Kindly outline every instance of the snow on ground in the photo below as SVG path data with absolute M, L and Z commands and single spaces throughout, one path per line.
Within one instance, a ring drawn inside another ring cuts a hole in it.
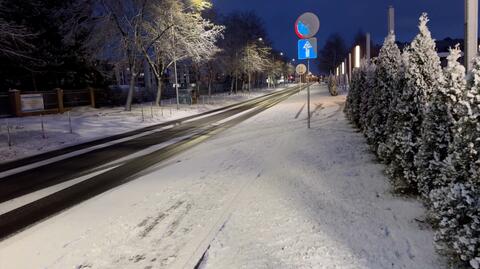
M 432 231 L 415 220 L 424 218 L 424 209 L 418 201 L 393 196 L 381 165 L 375 163 L 361 134 L 352 129 L 341 112 L 344 96 L 328 97 L 325 89 L 316 87 L 313 91 L 312 106 L 313 114 L 311 131 L 306 129 L 305 92 L 301 93 L 194 148 L 145 172 L 142 177 L 63 212 L 21 233 L 0 242 L 0 268 L 192 268 L 204 255 L 200 268 L 359 268 L 363 269 L 406 268 L 438 269 L 445 268 L 443 260 L 434 252 Z
M 90 107 L 74 107 L 70 113 L 74 133 L 70 134 L 68 113 L 43 116 L 46 139 L 43 139 L 40 116 L 0 119 L 0 163 L 34 155 L 64 147 L 73 145 L 157 124 L 167 121 L 197 114 L 234 103 L 239 102 L 271 92 L 274 89 L 261 89 L 248 94 L 227 95 L 223 94 L 215 95 L 209 100 L 206 96 L 200 98 L 200 104 L 191 106 L 183 105 L 177 110 L 173 100 L 163 100 L 164 108 L 152 107 L 150 103 L 143 104 L 143 119 L 142 115 L 142 106 L 136 104 L 130 112 L 124 111 L 123 107 L 94 109 Z M 10 127 L 13 147 L 8 147 L 7 123 Z

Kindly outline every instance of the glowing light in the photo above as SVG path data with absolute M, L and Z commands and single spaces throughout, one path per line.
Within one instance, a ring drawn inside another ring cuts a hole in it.
M 360 68 L 360 47 L 358 44 L 355 48 L 355 53 L 354 53 L 355 55 L 354 68 Z

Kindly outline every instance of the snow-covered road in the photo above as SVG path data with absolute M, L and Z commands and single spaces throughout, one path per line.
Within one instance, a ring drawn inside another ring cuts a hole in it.
M 432 241 L 433 233 L 418 221 L 424 218 L 424 210 L 419 202 L 393 196 L 380 164 L 375 163 L 365 144 L 363 137 L 346 122 L 342 110 L 344 96 L 328 97 L 326 89 L 315 86 L 312 97 L 312 130 L 306 129 L 305 91 L 194 148 L 145 172 L 141 178 L 105 193 L 59 214 L 21 233 L 0 242 L 0 268 L 192 268 L 201 260 L 200 268 L 408 268 L 437 269 L 444 268 L 444 262 L 434 251 Z

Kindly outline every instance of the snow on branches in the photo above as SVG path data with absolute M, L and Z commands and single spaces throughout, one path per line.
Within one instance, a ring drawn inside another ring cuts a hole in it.
M 474 60 L 473 69 L 466 80 L 464 67 L 457 60 L 462 56 L 458 45 L 451 49 L 446 68 L 442 70 L 432 37 L 427 25 L 429 20 L 426 14 L 421 15 L 419 25 L 419 33 L 408 47 L 401 54 L 391 35 L 387 37 L 377 59 L 375 69 L 369 64 L 365 64 L 353 73 L 351 87 L 347 100 L 345 110 L 348 119 L 357 127 L 362 129 L 373 151 L 387 166 L 387 171 L 397 191 L 419 193 L 429 208 L 432 219 L 438 228 L 435 238 L 439 249 L 456 256 L 459 261 L 476 269 L 480 269 L 480 56 Z

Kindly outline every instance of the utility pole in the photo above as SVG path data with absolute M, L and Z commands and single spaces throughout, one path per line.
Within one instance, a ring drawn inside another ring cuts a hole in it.
M 467 72 L 471 70 L 473 65 L 472 60 L 477 56 L 478 52 L 478 0 L 465 0 L 465 65 Z
M 367 61 L 370 60 L 371 56 L 371 37 L 370 33 L 367 33 L 366 36 L 366 59 Z
M 395 36 L 395 11 L 393 6 L 389 6 L 388 11 L 388 34 L 391 35 Z
M 352 73 L 352 53 L 349 53 L 348 58 L 348 76 L 349 84 L 350 84 Z

